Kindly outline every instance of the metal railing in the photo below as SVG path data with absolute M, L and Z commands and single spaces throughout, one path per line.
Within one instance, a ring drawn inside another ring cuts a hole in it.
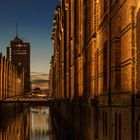
M 40 102 L 44 103 L 47 102 L 45 103 L 50 103 L 54 102 L 54 98 L 50 97 L 44 97 L 29 95 L 14 95 L 16 96 L 12 96 L 1 100 L 0 102 L 3 103 L 18 103 L 16 102 L 21 103 L 19 102 L 24 103 L 33 103 L 37 102 L 38 103 L 42 103 Z

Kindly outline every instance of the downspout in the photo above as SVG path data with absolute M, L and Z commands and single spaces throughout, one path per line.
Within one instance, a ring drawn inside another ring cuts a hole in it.
M 136 56 L 135 52 L 136 54 L 135 49 L 136 49 L 135 46 L 135 8 L 134 3 L 131 7 L 131 16 L 132 32 L 132 49 L 131 47 L 132 51 L 132 91 L 131 106 L 131 112 L 132 110 L 131 118 L 132 128 L 131 126 L 132 132 L 132 139 L 136 139 L 136 134 L 135 129 L 136 131 L 136 124 L 135 126 L 136 118 L 135 114 L 136 110 L 135 112 L 136 103 L 136 99 L 135 101 L 136 95 L 136 79 L 135 81 L 136 74 L 136 70 L 135 72 L 136 66 Z
M 108 37 L 107 35 L 108 39 L 108 51 L 109 55 L 108 53 L 109 59 L 108 61 L 109 63 L 108 69 L 109 67 L 108 74 L 109 77 L 108 82 L 108 100 L 109 114 L 108 113 L 109 117 L 108 115 L 110 121 L 109 124 L 109 131 L 108 138 L 111 139 L 112 139 L 112 125 L 111 127 L 112 123 L 111 125 L 112 114 L 111 101 L 111 20 L 110 22 L 111 18 L 110 14 L 111 10 L 111 3 L 110 5 L 111 1 L 112 0 L 108 0 L 108 25 L 107 23 L 108 27 Z
M 110 108 L 111 104 L 111 42 L 110 44 L 111 40 L 111 25 L 110 18 L 111 20 L 110 13 L 111 9 L 110 11 L 111 7 L 110 9 L 110 0 L 108 0 L 108 45 L 109 59 L 109 74 L 108 87 L 108 104 Z

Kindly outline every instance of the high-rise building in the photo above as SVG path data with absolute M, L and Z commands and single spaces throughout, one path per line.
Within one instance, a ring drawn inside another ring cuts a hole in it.
M 24 72 L 24 92 L 26 93 L 30 92 L 31 87 L 30 84 L 30 43 L 28 42 L 23 42 L 22 38 L 21 40 L 17 35 L 13 40 L 10 41 L 10 47 L 7 47 L 7 57 L 12 64 L 16 67 L 19 75 Z

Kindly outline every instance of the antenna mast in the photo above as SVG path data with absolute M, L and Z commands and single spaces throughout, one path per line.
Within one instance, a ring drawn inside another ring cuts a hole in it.
M 16 23 L 16 37 L 18 37 L 18 23 Z

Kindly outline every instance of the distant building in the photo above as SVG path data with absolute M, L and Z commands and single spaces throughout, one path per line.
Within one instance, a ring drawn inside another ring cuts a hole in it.
M 31 88 L 30 83 L 30 43 L 28 42 L 23 42 L 23 40 L 22 40 L 17 36 L 12 40 L 10 42 L 10 47 L 7 47 L 7 57 L 12 64 L 17 68 L 18 74 L 19 74 L 23 73 L 24 70 L 24 84 L 25 84 L 24 87 L 24 91 L 25 93 L 30 92 Z

